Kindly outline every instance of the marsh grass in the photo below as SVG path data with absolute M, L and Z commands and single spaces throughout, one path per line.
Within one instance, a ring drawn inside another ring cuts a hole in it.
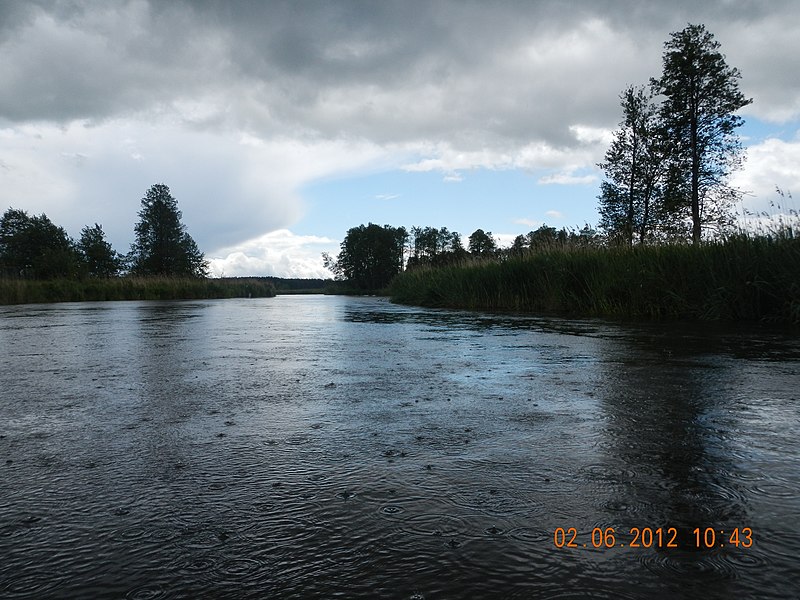
M 393 301 L 422 306 L 567 314 L 577 316 L 600 316 L 620 318 L 725 320 L 762 320 L 778 322 L 800 323 L 800 241 L 796 228 L 786 227 L 780 235 L 756 236 L 742 234 L 698 246 L 671 245 L 621 247 L 589 246 L 566 246 L 541 249 L 526 256 L 504 260 L 406 271 L 392 282 L 389 293 Z
M 241 297 L 275 297 L 275 286 L 271 282 L 255 279 L 213 279 L 191 278 L 149 277 L 123 277 L 119 278 L 78 280 L 68 279 L 44 280 L 0 279 L 0 304 L 46 303 L 57 302 L 124 300 L 154 300 L 207 299 Z

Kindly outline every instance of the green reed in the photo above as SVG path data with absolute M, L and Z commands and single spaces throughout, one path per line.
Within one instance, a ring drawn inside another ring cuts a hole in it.
M 789 228 L 781 236 L 761 237 L 740 235 L 698 246 L 682 245 L 663 245 L 624 247 L 587 246 L 567 246 L 542 249 L 521 257 L 438 268 L 418 269 L 402 273 L 391 284 L 389 293 L 393 301 L 424 306 L 551 313 L 622 318 L 726 320 L 763 320 L 779 322 L 800 323 L 800 239 Z
M 46 303 L 55 302 L 126 300 L 153 300 L 208 299 L 242 297 L 275 297 L 275 286 L 272 282 L 255 279 L 227 279 L 148 277 L 122 277 L 118 278 L 77 280 L 73 279 L 39 280 L 11 279 L 0 279 L 0 304 Z

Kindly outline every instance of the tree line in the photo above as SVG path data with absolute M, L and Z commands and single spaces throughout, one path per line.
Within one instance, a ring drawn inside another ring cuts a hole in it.
M 162 183 L 151 186 L 142 199 L 137 222 L 134 227 L 135 239 L 128 254 L 121 254 L 112 248 L 100 224 L 83 227 L 78 240 L 72 239 L 63 227 L 57 226 L 44 214 L 31 216 L 25 211 L 9 207 L 0 218 L 0 275 L 7 278 L 32 279 L 52 279 L 111 278 L 126 274 L 138 276 L 208 277 L 208 266 L 203 254 L 181 221 L 182 214 L 168 187 Z
M 337 280 L 346 281 L 358 291 L 376 291 L 385 288 L 396 275 L 405 270 L 446 266 L 490 259 L 499 260 L 523 256 L 530 252 L 558 247 L 581 246 L 598 243 L 599 238 L 594 230 L 587 225 L 581 230 L 563 228 L 559 230 L 544 224 L 537 229 L 517 236 L 509 247 L 501 248 L 491 232 L 478 229 L 468 236 L 468 245 L 464 247 L 461 234 L 446 227 L 413 227 L 409 229 L 371 223 L 349 229 L 340 245 L 340 251 L 336 257 L 323 253 L 324 266 L 331 270 Z

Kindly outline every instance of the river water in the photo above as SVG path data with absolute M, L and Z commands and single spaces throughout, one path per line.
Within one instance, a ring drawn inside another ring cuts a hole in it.
M 800 544 L 799 342 L 796 336 L 758 327 L 633 324 L 496 315 L 402 307 L 378 298 L 281 296 L 255 300 L 87 303 L 0 307 L 0 597 L 9 598 L 558 598 L 788 598 L 797 594 Z

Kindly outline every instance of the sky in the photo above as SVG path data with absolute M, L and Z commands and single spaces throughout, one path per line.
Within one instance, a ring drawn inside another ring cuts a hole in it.
M 761 0 L 417 1 L 170 1 L 124 0 L 72 1 L 0 0 L 0 211 L 12 207 L 47 216 L 76 239 L 85 225 L 101 224 L 115 250 L 128 252 L 142 197 L 155 182 L 168 185 L 183 214 L 183 222 L 218 276 L 331 277 L 322 265 L 321 252 L 336 252 L 348 229 L 363 224 L 446 227 L 467 236 L 478 228 L 491 232 L 502 245 L 541 225 L 578 228 L 597 222 L 597 198 L 603 173 L 597 168 L 621 119 L 620 91 L 661 75 L 663 43 L 689 23 L 703 23 L 719 43 L 729 65 L 741 70 L 740 90 L 754 102 L 740 111 L 746 123 L 739 131 L 748 158 L 731 183 L 745 192 L 745 208 L 772 213 L 800 208 L 800 200 L 781 199 L 774 188 L 800 191 L 800 1 Z

